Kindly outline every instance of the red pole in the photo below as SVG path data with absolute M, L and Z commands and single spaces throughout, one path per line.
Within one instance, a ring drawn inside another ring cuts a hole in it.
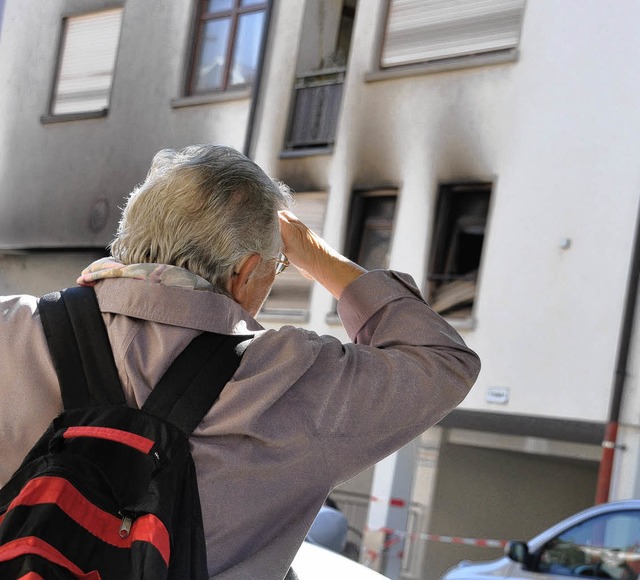
M 611 421 L 606 425 L 605 436 L 602 445 L 602 456 L 599 469 L 596 494 L 595 500 L 595 504 L 599 504 L 606 503 L 609 499 L 610 488 L 616 444 L 618 425 L 618 421 Z

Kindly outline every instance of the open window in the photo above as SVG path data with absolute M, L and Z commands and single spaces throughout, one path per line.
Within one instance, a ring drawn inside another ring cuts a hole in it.
M 313 282 L 302 275 L 295 267 L 291 266 L 276 277 L 270 294 L 261 311 L 261 316 L 276 317 L 286 316 L 307 317 Z M 323 235 L 324 220 L 327 200 L 327 192 L 296 192 L 294 213 L 311 229 L 319 235 Z
M 285 144 L 287 150 L 322 148 L 330 147 L 334 142 L 342 95 L 342 90 L 347 65 L 356 5 L 356 0 L 316 0 L 306 3 L 303 27 L 300 43 L 292 109 Z
M 109 107 L 111 91 L 122 20 L 122 7 L 74 16 L 66 17 L 63 22 L 63 30 L 59 52 L 58 65 L 51 100 L 49 114 L 55 117 L 74 115 L 98 116 L 106 114 Z
M 439 188 L 431 244 L 428 272 L 428 301 L 434 310 L 444 316 L 458 318 L 466 318 L 470 317 L 476 295 L 479 270 L 489 209 L 492 185 L 488 183 L 445 184 Z
M 389 268 L 389 262 L 397 196 L 397 191 L 393 189 L 380 189 L 354 192 L 349 222 L 349 228 L 347 240 L 347 256 L 367 270 L 384 269 Z

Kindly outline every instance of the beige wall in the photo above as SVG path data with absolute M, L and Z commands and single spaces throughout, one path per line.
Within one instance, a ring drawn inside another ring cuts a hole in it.
M 514 540 L 527 540 L 567 516 L 593 504 L 597 474 L 597 463 L 591 461 L 573 460 L 457 445 L 443 442 L 440 449 L 437 480 L 430 526 L 431 533 L 481 539 Z M 437 580 L 443 572 L 463 559 L 478 560 L 490 560 L 501 556 L 503 550 L 429 542 L 425 551 L 424 580 Z

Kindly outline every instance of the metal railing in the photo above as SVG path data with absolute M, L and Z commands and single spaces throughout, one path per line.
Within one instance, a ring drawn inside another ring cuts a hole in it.
M 310 148 L 332 145 L 335 139 L 341 101 L 345 70 L 334 70 L 298 77 L 294 90 L 294 96 L 291 117 L 285 145 L 287 149 Z

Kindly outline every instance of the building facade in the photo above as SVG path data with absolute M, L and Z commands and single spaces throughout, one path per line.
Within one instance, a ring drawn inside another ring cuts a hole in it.
M 527 538 L 553 522 L 588 505 L 603 488 L 610 499 L 640 497 L 640 340 L 632 306 L 640 184 L 640 165 L 636 160 L 640 131 L 640 78 L 633 64 L 640 55 L 640 4 L 634 1 L 437 0 L 3 0 L 0 11 L 0 294 L 41 293 L 71 285 L 83 266 L 106 253 L 124 198 L 143 178 L 156 150 L 212 141 L 237 148 L 295 190 L 297 212 L 336 247 L 369 268 L 389 267 L 412 274 L 430 301 L 482 357 L 483 369 L 476 385 L 461 407 L 415 442 L 334 492 L 334 498 L 349 515 L 362 560 L 396 578 L 431 579 L 462 558 L 493 558 L 500 550 L 435 541 L 434 534 L 479 540 Z M 329 293 L 289 270 L 278 281 L 260 319 L 267 328 L 291 323 L 346 339 Z M 605 446 L 612 455 L 611 478 L 601 466 L 607 426 L 617 424 L 617 438 Z

